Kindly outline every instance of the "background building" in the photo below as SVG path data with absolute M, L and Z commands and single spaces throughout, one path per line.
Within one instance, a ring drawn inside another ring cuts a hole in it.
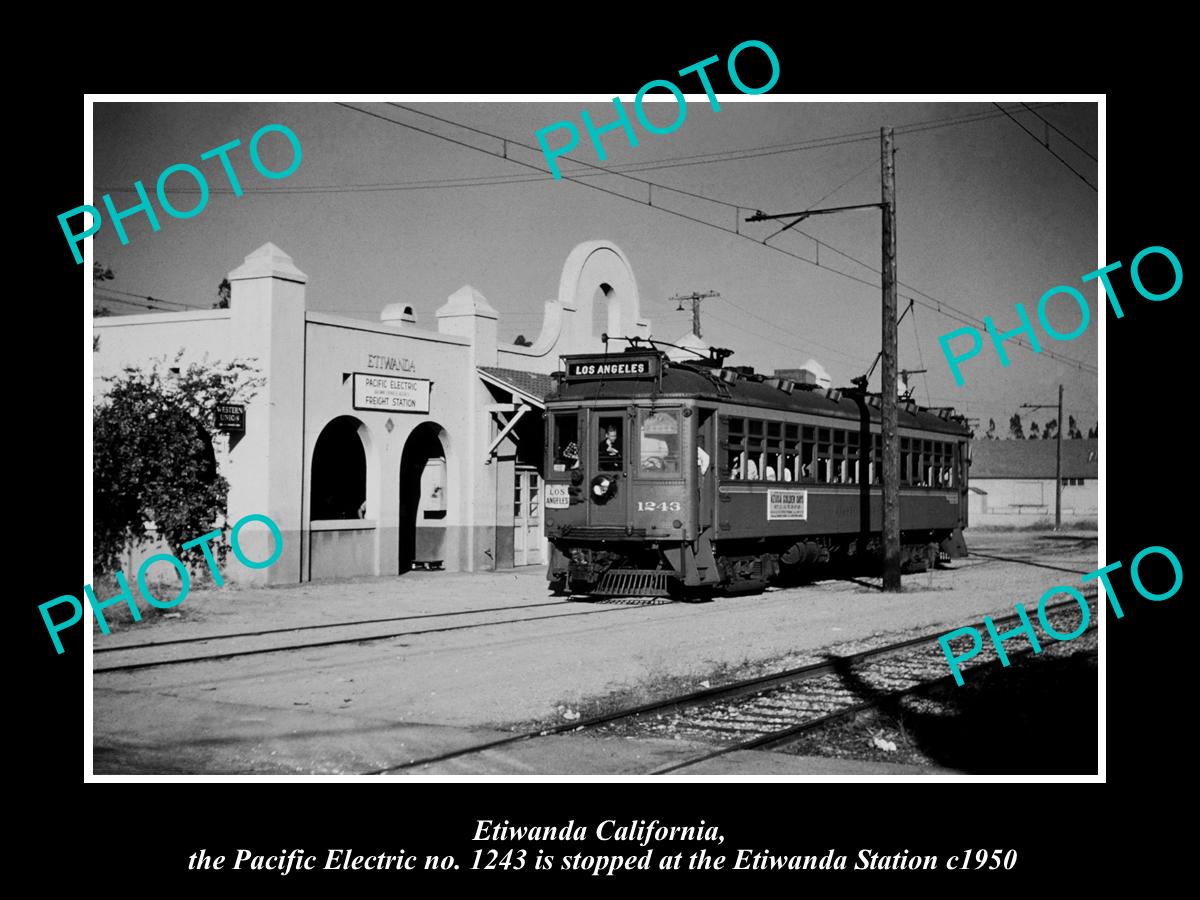
M 1055 520 L 1055 492 L 1056 440 L 977 440 L 971 442 L 969 516 L 970 526 L 1007 525 L 1020 526 Z M 1062 443 L 1062 519 L 1064 524 L 1095 523 L 1098 516 L 1098 439 L 1065 439 Z

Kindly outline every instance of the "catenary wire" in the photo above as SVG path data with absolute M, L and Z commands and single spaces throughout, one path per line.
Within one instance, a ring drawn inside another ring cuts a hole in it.
M 737 228 L 733 230 L 662 206 L 657 206 L 626 194 L 581 181 L 564 173 L 562 178 L 596 190 L 660 210 L 754 242 L 875 289 L 879 289 L 879 285 L 827 266 L 741 233 Z M 541 171 L 541 167 L 506 155 L 501 156 L 490 150 L 406 123 L 343 103 L 337 104 L 401 127 L 408 128 L 490 155 L 509 160 L 523 166 Z M 934 305 L 920 300 L 916 302 L 950 318 L 972 326 L 984 324 L 982 320 L 950 304 L 902 282 L 897 283 L 929 299 Z M 497 140 L 506 145 L 517 146 L 540 154 L 541 149 L 490 133 L 474 127 L 461 124 L 437 115 L 400 104 L 391 103 L 394 107 L 411 112 Z M 651 190 L 656 188 L 710 202 L 739 212 L 750 207 L 667 186 L 625 174 L 620 175 L 625 178 L 647 186 Z M 797 228 L 796 231 L 818 244 L 879 274 L 879 270 Z M 1043 348 L 1041 352 L 1056 360 L 1082 368 L 1089 364 Z M 580 160 L 570 160 L 597 170 L 603 168 Z M 1031 348 L 1019 338 L 1013 342 L 1032 352 Z M 946 308 L 958 313 L 958 317 L 948 314 Z M 999 107 L 1007 116 L 1007 111 Z M 563 155 L 562 159 L 572 159 Z
M 576 162 L 580 168 L 566 173 L 579 177 L 600 177 L 606 175 L 726 162 L 811 150 L 816 150 L 876 140 L 877 132 L 863 131 L 793 142 L 665 158 L 660 160 L 619 164 L 605 167 Z M 358 184 L 333 184 L 259 189 L 243 187 L 243 194 L 312 194 L 317 193 L 395 191 L 501 185 L 553 180 L 553 176 L 540 171 L 529 175 L 503 175 L 411 180 L 399 182 L 370 182 Z M 987 110 L 896 126 L 896 134 L 907 134 L 971 123 L 1000 117 L 1000 113 Z M 134 187 L 96 187 L 97 192 L 116 193 L 134 193 Z M 210 193 L 233 195 L 232 189 L 209 186 Z M 201 193 L 197 188 L 177 188 L 172 193 Z M 443 120 L 458 127 L 478 131 L 466 125 Z M 491 138 L 512 143 L 507 139 L 488 134 Z M 1047 102 L 1035 108 L 1045 108 L 1056 104 Z
M 1022 107 L 1035 116 L 1087 156 L 1094 162 L 1098 162 L 1097 157 L 1059 128 L 1025 103 L 1021 103 Z
M 1097 187 L 1090 182 L 1084 175 L 1077 170 L 1066 160 L 1047 145 L 1043 144 L 1041 140 L 1010 113 L 998 104 L 992 104 L 1003 111 L 1007 116 L 1033 139 L 1040 146 L 1052 155 L 1064 166 L 1072 172 L 1090 188 L 1094 191 L 1098 191 Z

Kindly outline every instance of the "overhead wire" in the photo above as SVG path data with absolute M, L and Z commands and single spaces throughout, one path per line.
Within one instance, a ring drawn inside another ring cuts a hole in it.
M 563 173 L 583 178 L 742 160 L 810 150 L 817 150 L 876 140 L 878 132 L 862 131 L 792 142 L 664 158 L 657 160 L 599 166 L 573 161 L 579 168 Z M 298 186 L 285 185 L 260 189 L 242 186 L 242 193 L 264 195 L 340 193 L 417 190 L 502 185 L 555 180 L 552 175 L 540 170 L 526 175 L 467 176 L 455 178 L 422 179 L 396 182 L 369 182 L 357 184 L 333 184 Z M 944 117 L 896 126 L 896 134 L 909 134 L 1001 117 L 1000 113 L 989 110 Z M 518 143 L 447 119 L 441 119 L 447 123 L 509 143 Z M 99 193 L 135 193 L 135 187 L 96 187 Z M 234 195 L 232 188 L 221 188 L 209 185 L 209 193 Z M 172 188 L 172 193 L 199 194 L 200 188 Z M 1056 104 L 1047 102 L 1035 108 L 1045 108 Z M 391 104 L 406 109 L 413 108 Z
M 168 305 L 178 306 L 187 309 L 203 309 L 211 307 L 202 307 L 177 301 L 154 297 L 144 294 L 140 294 L 106 286 L 95 285 L 94 290 L 123 295 L 141 300 L 148 300 Z
M 1094 185 L 1081 173 L 1077 170 L 1066 160 L 1046 144 L 1041 141 L 1034 133 L 1027 128 L 1009 112 L 998 105 L 994 103 L 997 108 L 1002 110 L 1005 114 L 1037 143 L 1053 156 L 1064 166 L 1072 172 L 1090 188 L 1094 191 L 1098 191 L 1098 188 Z
M 1076 141 L 1069 135 L 1063 131 L 1037 112 L 1036 110 L 1024 103 L 1020 103 L 1024 108 L 1032 114 L 1078 149 L 1094 162 L 1098 162 L 1098 158 Z
M 656 206 L 626 194 L 582 181 L 563 172 L 562 178 L 602 192 L 644 205 L 748 240 L 876 290 L 879 285 L 789 251 L 776 245 L 766 243 L 743 233 L 663 206 Z M 455 144 L 541 171 L 539 166 L 425 129 L 343 103 L 338 103 L 346 108 L 370 115 L 391 124 L 443 139 Z M 910 285 L 897 281 L 902 285 L 932 302 L 915 301 L 942 315 L 973 327 L 986 324 L 981 319 Z M 504 145 L 516 146 L 538 153 L 542 152 L 540 148 L 502 137 L 489 132 L 402 104 L 390 103 L 394 107 L 420 115 L 499 141 Z M 620 173 L 622 177 L 650 187 L 699 199 L 741 212 L 749 207 Z M 829 250 L 866 268 L 875 274 L 880 274 L 877 269 L 845 252 L 797 228 L 800 234 Z M 1042 353 L 1055 360 L 1082 368 L 1092 368 L 1089 364 L 1043 348 Z M 562 157 L 590 168 L 603 169 L 585 161 Z M 1033 352 L 1022 339 L 1013 342 Z M 1007 116 L 1007 110 L 999 107 Z M 951 309 L 957 316 L 946 311 Z
M 636 177 L 614 167 L 604 167 L 563 156 L 561 158 L 591 171 L 571 170 L 562 174 L 563 179 L 630 201 L 656 209 L 677 217 L 747 239 L 780 253 L 873 289 L 879 289 L 879 285 L 846 272 L 820 263 L 818 258 L 814 260 L 775 245 L 766 243 L 774 234 L 761 240 L 742 233 L 737 220 L 733 229 L 664 206 L 580 180 L 584 175 L 617 175 L 646 186 L 650 193 L 656 189 L 697 199 L 733 210 L 739 219 L 742 211 L 748 211 L 750 207 Z M 494 180 L 500 176 L 487 176 L 493 180 L 486 183 L 519 183 L 525 181 L 549 179 L 541 167 L 506 155 L 509 145 L 540 153 L 540 149 L 415 108 L 396 103 L 388 104 L 397 108 L 430 118 L 501 142 L 503 153 L 498 153 L 406 122 L 402 122 L 356 106 L 338 102 L 340 106 L 378 119 L 398 127 L 402 127 L 535 170 L 537 177 L 509 178 L 502 182 Z M 929 300 L 916 302 L 948 318 L 973 327 L 984 324 L 981 319 L 906 283 L 897 281 L 901 285 Z M 995 103 L 1000 113 L 976 113 L 896 127 L 896 133 L 914 133 L 997 117 L 1001 114 L 1011 117 L 1010 112 Z M 423 186 L 417 183 L 390 185 L 381 183 L 372 185 L 350 186 L 320 186 L 289 191 L 285 189 L 271 189 L 260 193 L 309 192 L 325 192 L 374 189 L 385 190 Z M 781 145 L 777 152 L 793 152 L 800 149 L 811 149 L 877 139 L 873 131 L 851 134 L 823 144 Z M 867 269 L 875 274 L 879 274 L 878 270 L 840 249 L 798 228 L 796 232 L 822 247 Z M 1045 349 L 1041 352 L 1054 359 L 1084 369 L 1093 369 L 1089 364 Z M 825 196 L 828 197 L 868 170 L 873 162 Z M 451 179 L 436 186 L 464 186 L 468 179 Z M 1032 350 L 1021 338 L 1013 342 L 1027 349 Z M 200 308 L 173 301 L 164 301 L 188 308 Z M 774 328 L 778 325 L 756 316 Z M 725 158 L 702 161 L 730 161 Z M 755 315 L 744 308 L 733 304 L 743 311 Z M 668 163 L 658 167 L 667 168 Z

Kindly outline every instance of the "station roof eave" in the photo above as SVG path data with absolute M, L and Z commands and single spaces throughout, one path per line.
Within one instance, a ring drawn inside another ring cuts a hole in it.
M 552 389 L 552 383 L 549 375 L 499 367 L 482 366 L 477 368 L 477 372 L 484 381 L 505 391 L 539 409 L 545 409 L 545 397 Z

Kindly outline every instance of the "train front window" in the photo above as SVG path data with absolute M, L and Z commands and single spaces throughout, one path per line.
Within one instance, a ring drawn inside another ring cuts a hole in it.
M 680 460 L 680 419 L 678 410 L 639 410 L 640 453 L 639 458 L 639 476 L 645 478 L 665 477 L 677 479 L 681 475 Z
M 603 416 L 598 418 L 598 430 L 599 434 L 597 451 L 598 467 L 599 471 L 620 471 L 624 468 L 623 415 Z
M 580 467 L 579 433 L 579 418 L 577 413 L 557 413 L 553 415 L 553 430 L 551 442 L 553 452 L 552 473 L 564 473 Z

